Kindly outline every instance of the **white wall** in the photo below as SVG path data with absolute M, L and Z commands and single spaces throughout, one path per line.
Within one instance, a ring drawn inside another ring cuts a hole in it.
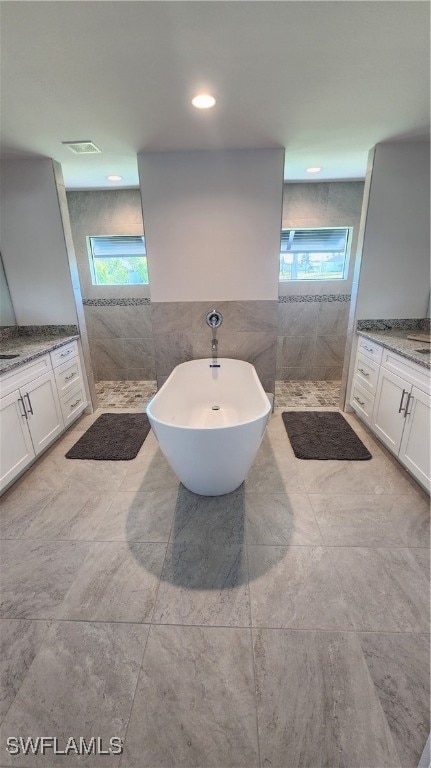
M 70 273 L 52 160 L 48 158 L 31 159 L 11 159 L 3 161 L 1 167 L 1 250 L 8 283 L 18 325 L 75 324 L 77 320 Z
M 266 149 L 265 150 L 185 151 L 162 153 L 145 153 L 138 156 L 138 162 L 152 301 L 259 300 L 277 299 L 283 180 L 284 149 Z
M 356 319 L 422 318 L 426 316 L 430 287 L 430 148 L 428 142 L 394 142 L 376 145 L 363 245 L 356 311 Z
M 0 326 L 13 326 L 16 324 L 14 312 L 7 283 L 2 261 L 0 255 Z

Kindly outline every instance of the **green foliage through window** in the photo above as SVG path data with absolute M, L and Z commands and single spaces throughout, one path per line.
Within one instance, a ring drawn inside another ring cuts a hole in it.
M 96 285 L 118 285 L 145 284 L 149 283 L 145 241 L 143 236 L 114 236 L 110 237 L 88 237 L 88 243 L 92 281 Z

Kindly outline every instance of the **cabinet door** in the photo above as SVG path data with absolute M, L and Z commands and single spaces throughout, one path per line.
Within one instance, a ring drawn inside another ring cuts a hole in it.
M 380 369 L 372 421 L 372 427 L 383 443 L 398 456 L 405 421 L 403 409 L 400 413 L 401 406 L 405 408 L 408 396 L 411 391 L 411 385 L 399 377 L 383 368 Z
M 430 424 L 431 412 L 429 396 L 413 386 L 409 403 L 404 432 L 402 439 L 399 457 L 408 470 L 430 491 L 431 486 L 430 453 Z
M 62 432 L 64 427 L 55 380 L 55 374 L 51 371 L 29 383 L 26 387 L 21 390 L 28 414 L 28 424 L 36 456 L 42 451 Z
M 20 399 L 20 392 L 16 390 L 0 400 L 0 443 L 1 447 L 0 460 L 0 490 L 2 490 L 28 465 L 35 455 L 22 403 Z

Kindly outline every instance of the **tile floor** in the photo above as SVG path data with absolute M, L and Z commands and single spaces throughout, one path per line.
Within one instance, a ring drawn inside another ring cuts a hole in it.
M 96 383 L 95 386 L 98 399 L 99 408 L 133 408 L 145 405 L 148 401 L 157 391 L 157 385 L 156 381 L 146 380 L 138 380 L 136 381 L 101 381 Z
M 161 454 L 151 432 L 135 460 L 117 463 L 67 460 L 64 454 L 100 412 L 83 418 L 2 498 L 1 718 L 3 722 L 0 767 L 113 766 L 145 768 L 416 768 L 429 731 L 429 499 L 351 414 L 346 416 L 373 455 L 371 462 L 300 461 L 294 457 L 277 408 L 273 414 L 254 465 L 242 487 L 225 497 L 203 498 L 182 488 Z M 69 737 L 102 737 L 104 749 L 113 735 L 125 740 L 122 756 L 10 756 L 4 741 L 10 736 L 57 736 L 63 749 Z
M 276 381 L 275 388 L 275 402 L 278 407 L 297 407 L 312 408 L 327 407 L 338 408 L 340 396 L 340 381 L 295 381 Z
M 277 381 L 275 389 L 275 401 L 277 406 L 284 407 L 302 407 L 306 408 L 325 407 L 339 407 L 340 382 L 336 381 Z M 120 408 L 137 407 L 143 405 L 155 394 L 157 387 L 155 381 L 100 381 L 96 385 L 100 408 Z

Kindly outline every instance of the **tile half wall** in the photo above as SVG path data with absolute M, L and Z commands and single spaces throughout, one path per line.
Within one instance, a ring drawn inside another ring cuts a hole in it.
M 223 314 L 223 324 L 217 331 L 219 357 L 238 358 L 254 364 L 266 392 L 274 392 L 277 349 L 278 301 L 180 302 L 151 302 L 147 299 L 85 299 L 84 304 L 93 365 L 97 381 L 156 379 L 159 387 L 164 382 L 175 366 L 188 360 L 211 356 L 211 344 L 212 332 L 205 322 L 206 313 L 214 307 Z
M 341 379 L 346 340 L 347 325 L 350 307 L 350 295 L 320 294 L 322 295 L 294 295 L 281 297 L 278 306 L 278 330 L 276 380 L 311 380 L 316 381 Z

